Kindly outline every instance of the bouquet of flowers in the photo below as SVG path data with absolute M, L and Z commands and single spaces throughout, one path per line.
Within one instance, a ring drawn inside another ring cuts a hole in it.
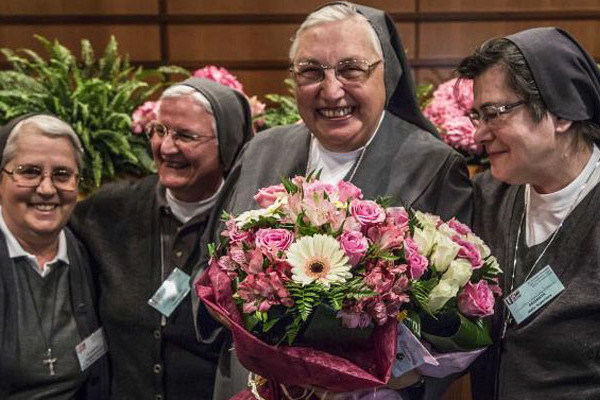
M 298 176 L 281 184 L 260 189 L 255 198 L 260 208 L 237 215 L 225 215 L 226 228 L 222 233 L 220 246 L 210 245 L 211 258 L 210 267 L 196 284 L 196 291 L 206 305 L 231 327 L 238 359 L 246 368 L 272 381 L 287 385 L 312 386 L 335 392 L 346 392 L 384 385 L 389 378 L 395 360 L 398 321 L 403 321 L 418 338 L 430 328 L 433 340 L 446 334 L 458 318 L 458 333 L 451 332 L 457 349 L 466 350 L 491 344 L 485 328 L 477 319 L 493 312 L 493 287 L 498 270 L 497 263 L 485 245 L 465 226 L 454 220 L 444 223 L 438 217 L 399 207 L 388 207 L 387 199 L 364 200 L 360 189 L 348 182 L 340 181 L 337 185 L 325 184 L 310 174 L 307 178 Z M 439 315 L 443 326 L 435 324 Z

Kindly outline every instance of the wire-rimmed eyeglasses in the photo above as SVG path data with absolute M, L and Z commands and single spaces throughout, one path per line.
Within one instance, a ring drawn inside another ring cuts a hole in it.
M 164 139 L 170 133 L 174 142 L 184 144 L 197 144 L 207 142 L 217 137 L 213 135 L 200 135 L 182 130 L 177 130 L 169 128 L 163 124 L 155 122 L 151 122 L 146 127 L 146 135 L 150 141 L 154 138 L 160 140 Z
M 515 108 L 526 103 L 523 99 L 516 102 L 503 105 L 490 105 L 482 107 L 479 111 L 475 110 L 471 111 L 468 116 L 471 122 L 475 128 L 479 127 L 482 121 L 486 124 L 490 124 L 497 120 L 501 115 L 509 113 Z
M 57 190 L 64 191 L 76 191 L 79 181 L 77 172 L 67 168 L 59 168 L 55 169 L 50 172 L 44 172 L 41 166 L 25 164 L 23 165 L 17 165 L 11 172 L 2 167 L 2 172 L 3 172 L 10 176 L 17 186 L 28 188 L 36 188 L 41 184 L 44 178 L 48 176 Z
M 311 61 L 301 61 L 293 64 L 290 68 L 290 73 L 298 86 L 308 85 L 324 81 L 326 70 L 333 69 L 336 77 L 342 84 L 352 84 L 365 82 L 369 77 L 372 71 L 383 60 L 378 60 L 371 63 L 366 60 L 358 60 L 352 59 L 338 62 L 335 66 L 326 65 Z

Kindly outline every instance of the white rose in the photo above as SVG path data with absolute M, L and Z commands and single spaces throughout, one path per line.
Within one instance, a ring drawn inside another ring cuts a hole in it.
M 489 248 L 478 236 L 471 233 L 467 235 L 466 240 L 474 244 L 478 249 L 481 255 L 482 259 L 484 259 L 488 257 L 491 253 L 490 249 Z
M 430 228 L 436 229 L 438 224 L 441 220 L 439 216 L 421 212 L 422 211 L 417 211 L 416 210 L 415 215 L 417 219 L 425 229 Z
M 446 303 L 450 299 L 456 296 L 458 292 L 459 288 L 453 280 L 441 280 L 436 287 L 435 286 L 429 296 L 429 300 L 428 304 L 431 312 L 435 312 L 442 308 Z
M 268 209 L 262 209 L 250 210 L 242 213 L 237 217 L 235 218 L 236 226 L 241 229 L 245 225 L 250 222 L 254 221 L 258 221 L 260 216 L 273 216 L 273 211 Z
M 427 257 L 430 253 L 436 240 L 437 234 L 436 230 L 433 228 L 426 228 L 423 230 L 415 227 L 414 232 L 413 238 L 418 247 L 420 255 Z
M 433 252 L 431 256 L 431 264 L 435 270 L 441 273 L 445 272 L 450 264 L 456 257 L 461 247 L 456 243 L 452 241 L 449 237 L 443 234 L 437 234 L 436 241 Z
M 457 232 L 446 223 L 443 223 L 437 228 L 438 232 L 439 232 L 449 237 L 458 236 L 456 235 L 460 236 Z
M 454 280 L 459 287 L 464 287 L 469 280 L 472 274 L 472 268 L 471 264 L 468 260 L 462 259 L 456 259 L 451 262 L 447 270 L 442 276 L 441 280 Z

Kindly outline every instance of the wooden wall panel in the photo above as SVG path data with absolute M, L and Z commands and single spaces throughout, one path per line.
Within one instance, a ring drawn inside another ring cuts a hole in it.
M 419 26 L 420 34 L 419 48 L 421 57 L 434 59 L 455 58 L 461 58 L 469 54 L 480 44 L 489 38 L 505 36 L 518 31 L 538 26 L 559 26 L 571 33 L 586 49 L 594 57 L 600 57 L 600 41 L 597 34 L 600 30 L 600 21 L 579 21 L 559 20 L 557 21 L 538 21 L 474 22 L 423 23 Z
M 131 61 L 160 61 L 159 35 L 158 28 L 154 26 L 141 26 L 129 25 L 123 26 L 107 25 L 6 25 L 0 27 L 0 47 L 6 47 L 14 49 L 21 48 L 30 48 L 42 55 L 46 54 L 42 46 L 32 35 L 38 34 L 50 39 L 56 39 L 76 54 L 80 54 L 80 41 L 84 38 L 89 39 L 93 46 L 96 54 L 101 54 L 109 40 L 110 35 L 114 35 L 118 42 L 120 54 L 129 53 Z
M 547 11 L 561 11 L 600 10 L 600 2 L 597 0 L 540 0 L 529 1 L 517 0 L 488 0 L 484 1 L 478 0 L 419 0 L 420 12 L 442 12 L 446 11 L 467 12 L 471 12 L 475 11 L 482 12 L 515 11 L 534 11 L 538 12 Z
M 173 25 L 168 28 L 170 58 L 175 62 L 184 61 L 188 62 L 195 60 L 208 62 L 217 60 L 224 62 L 246 60 L 251 61 L 266 60 L 287 61 L 287 53 L 289 46 L 289 40 L 296 28 L 296 24 L 270 24 L 264 25 L 252 24 L 219 25 L 207 24 L 205 25 Z
M 84 15 L 131 14 L 158 14 L 158 0 L 2 0 L 0 3 L 0 15 L 76 15 L 80 14 Z
M 314 10 L 321 5 L 326 4 L 328 0 L 262 0 L 258 1 L 246 0 L 229 0 L 225 1 L 203 0 L 168 0 L 167 5 L 168 14 L 205 14 L 209 15 L 232 14 L 257 14 L 261 15 L 268 14 L 272 15 L 283 14 L 297 14 L 306 15 Z M 362 0 L 361 4 L 384 9 L 389 12 L 412 12 L 416 10 L 415 0 Z
M 272 70 L 250 70 L 232 69 L 230 70 L 244 86 L 244 92 L 249 96 L 257 95 L 262 101 L 265 101 L 264 94 L 274 93 L 289 94 L 287 86 L 284 84 L 284 80 L 289 77 L 288 69 Z

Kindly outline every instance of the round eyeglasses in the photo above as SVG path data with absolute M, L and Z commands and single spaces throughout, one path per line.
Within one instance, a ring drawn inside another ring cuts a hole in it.
M 334 66 L 322 64 L 311 61 L 303 61 L 295 63 L 290 67 L 290 72 L 297 85 L 302 86 L 313 84 L 323 81 L 325 77 L 326 70 L 333 69 L 336 77 L 342 84 L 353 84 L 365 82 L 369 77 L 372 71 L 377 65 L 381 63 L 381 59 L 371 63 L 366 60 L 353 60 L 344 60 L 339 62 Z
M 171 129 L 163 124 L 154 122 L 146 125 L 146 135 L 149 140 L 157 139 L 161 140 L 170 134 L 174 142 L 184 144 L 197 144 L 207 142 L 217 137 L 215 136 L 199 135 L 182 130 L 177 130 Z
M 495 121 L 498 121 L 500 116 L 506 114 L 510 113 L 515 108 L 526 103 L 527 102 L 523 100 L 521 100 L 516 102 L 503 105 L 490 105 L 482 107 L 479 111 L 477 110 L 472 110 L 468 116 L 471 122 L 475 128 L 478 128 L 482 122 L 489 125 Z
M 28 188 L 34 188 L 38 187 L 46 176 L 50 177 L 53 184 L 56 189 L 62 191 L 76 191 L 79 181 L 77 173 L 67 168 L 57 168 L 50 172 L 44 172 L 40 166 L 32 165 L 18 165 L 11 172 L 2 167 L 2 172 L 3 172 L 10 176 L 17 186 Z

